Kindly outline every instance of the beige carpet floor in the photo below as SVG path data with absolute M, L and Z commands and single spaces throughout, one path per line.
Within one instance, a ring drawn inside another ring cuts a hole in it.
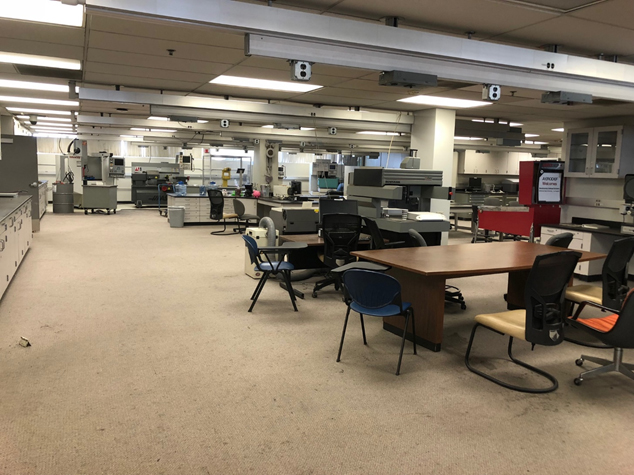
M 366 319 L 369 346 L 363 346 L 358 318 L 352 318 L 341 363 L 335 362 L 345 309 L 334 289 L 298 302 L 299 313 L 293 312 L 287 294 L 274 283 L 268 283 L 253 313 L 246 313 L 256 282 L 243 274 L 244 246 L 239 236 L 210 236 L 210 227 L 171 228 L 155 210 L 120 210 L 117 215 L 47 215 L 19 272 L 0 303 L 0 475 L 137 474 L 601 474 L 634 474 L 634 383 L 619 375 L 606 375 L 577 387 L 571 382 L 579 372 L 573 361 L 582 353 L 611 356 L 608 350 L 583 349 L 568 343 L 531 352 L 528 343 L 518 342 L 516 355 L 553 373 L 560 381 L 560 389 L 548 395 L 528 395 L 503 389 L 466 370 L 462 359 L 475 313 L 504 310 L 505 275 L 454 280 L 466 295 L 468 310 L 447 306 L 444 350 L 438 353 L 422 350 L 415 357 L 407 345 L 400 377 L 394 375 L 400 339 L 382 330 L 380 320 Z M 515 381 L 541 383 L 503 361 L 507 340 L 497 334 L 482 332 L 475 349 L 480 366 Z M 21 335 L 33 342 L 30 348 L 17 345 Z M 307 291 L 311 284 L 297 283 L 297 287 Z M 634 351 L 626 351 L 626 359 L 634 360 Z

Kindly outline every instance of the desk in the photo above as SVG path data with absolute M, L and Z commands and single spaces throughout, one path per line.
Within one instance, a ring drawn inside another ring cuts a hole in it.
M 504 273 L 509 273 L 507 301 L 509 305 L 523 308 L 525 283 L 536 256 L 543 254 L 562 251 L 561 248 L 526 242 L 497 242 L 482 244 L 466 244 L 446 246 L 357 251 L 351 254 L 357 257 L 393 267 L 388 273 L 398 279 L 402 287 L 403 299 L 412 304 L 417 332 L 417 343 L 433 351 L 440 351 L 442 341 L 444 312 L 444 296 L 446 279 Z M 390 317 L 384 319 L 384 329 L 396 334 L 403 335 L 403 318 Z M 604 258 L 605 254 L 582 252 L 581 262 Z
M 321 269 L 325 268 L 323 261 L 319 258 L 319 254 L 323 252 L 324 240 L 316 234 L 299 234 L 295 235 L 283 235 L 279 237 L 280 244 L 285 243 L 304 243 L 309 248 L 301 252 L 292 253 L 289 257 L 289 261 L 294 265 L 296 269 Z M 359 246 L 363 247 L 370 246 L 372 241 L 370 236 L 362 234 L 359 241 Z

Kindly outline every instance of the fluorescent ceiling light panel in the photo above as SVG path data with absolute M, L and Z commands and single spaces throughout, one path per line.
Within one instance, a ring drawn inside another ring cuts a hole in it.
M 30 21 L 35 22 L 79 27 L 83 26 L 84 8 L 82 5 L 68 5 L 58 2 L 47 0 L 0 0 L 0 17 L 9 19 Z
M 525 134 L 525 137 L 531 138 L 532 137 L 539 137 L 539 134 Z
M 486 123 L 495 123 L 495 120 L 493 119 L 472 119 L 473 122 Z M 499 122 L 502 123 L 507 123 L 505 122 Z
M 72 115 L 71 111 L 57 111 L 53 110 L 35 109 L 30 108 L 12 107 L 6 107 L 7 111 L 21 113 L 33 114 L 56 115 Z
M 508 125 L 512 127 L 520 127 L 524 125 L 523 123 L 512 122 L 511 121 Z
M 201 119 L 197 120 L 197 123 L 204 124 L 204 123 L 208 123 L 208 120 L 199 120 Z
M 76 133 L 63 134 L 57 133 L 59 134 L 53 133 L 40 132 L 33 134 L 34 137 L 41 138 L 73 138 L 78 137 Z
M 373 131 L 372 131 L 360 131 L 362 132 L 357 132 L 357 134 L 366 135 L 372 135 L 391 136 L 399 136 L 400 134 L 396 132 Z
M 451 108 L 471 108 L 491 105 L 491 102 L 478 101 L 441 97 L 437 96 L 420 95 L 397 100 L 401 102 Z
M 36 126 L 31 126 L 34 127 L 41 127 L 39 126 L 46 127 L 53 127 L 58 128 L 56 127 L 65 128 L 70 128 L 75 126 L 71 124 L 58 123 L 52 122 L 42 122 L 38 120 Z M 26 126 L 30 124 L 26 124 L 26 120 L 25 122 Z
M 270 128 L 270 129 L 274 128 L 274 125 L 265 125 L 260 128 Z
M 313 131 L 316 129 L 313 127 L 300 127 L 300 130 L 307 131 Z
M 59 100 L 51 99 L 34 98 L 14 96 L 0 96 L 0 102 L 17 103 L 33 104 L 54 105 L 74 107 L 80 106 L 78 101 Z
M 211 84 L 225 85 L 229 86 L 280 91 L 287 92 L 296 92 L 300 93 L 309 92 L 323 87 L 323 86 L 292 82 L 267 80 L 232 76 L 222 75 L 210 81 Z
M 468 137 L 458 136 L 454 136 L 454 140 L 464 140 L 468 141 L 473 140 L 484 140 L 484 138 L 476 137 Z
M 30 82 L 25 81 L 5 80 L 0 79 L 0 88 L 7 88 L 22 89 L 43 91 L 62 92 L 69 92 L 69 85 L 62 85 L 46 83 Z
M 551 131 L 558 132 L 564 132 L 564 128 L 555 128 L 550 130 L 553 130 Z
M 0 63 L 5 63 L 26 65 L 53 68 L 75 70 L 81 70 L 81 62 L 78 60 L 42 56 L 25 54 L 21 54 L 5 52 L 0 52 Z
M 147 118 L 149 119 L 148 120 L 164 121 L 168 121 L 169 119 L 167 117 L 151 116 Z

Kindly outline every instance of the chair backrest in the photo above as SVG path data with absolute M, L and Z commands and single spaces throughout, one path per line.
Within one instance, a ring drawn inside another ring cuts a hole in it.
M 564 306 L 565 290 L 571 279 L 581 253 L 573 251 L 563 251 L 554 253 L 537 256 L 528 277 L 525 290 L 526 323 L 525 330 L 525 337 L 528 342 L 549 346 L 557 345 L 563 341 L 563 327 L 566 316 Z
M 246 235 L 242 235 L 242 237 L 248 250 L 250 259 L 253 265 L 258 266 L 261 261 L 259 255 L 257 243 L 251 236 Z
M 233 201 L 234 212 L 240 217 L 244 215 L 246 210 L 243 202 L 236 198 Z
M 223 193 L 219 190 L 209 189 L 208 192 L 208 197 L 210 201 L 210 219 L 219 220 L 223 219 L 224 201 Z
M 395 304 L 402 308 L 401 301 L 401 286 L 397 279 L 384 273 L 373 271 L 358 269 L 352 269 L 345 272 L 342 278 L 347 298 L 362 306 L 375 309 L 384 307 L 391 304 Z
M 359 238 L 361 233 L 362 221 L 361 216 L 348 214 L 325 214 L 322 219 L 322 230 L 324 241 L 324 263 L 331 268 L 335 268 L 339 266 L 353 261 L 356 259 L 350 255 L 351 252 L 357 250 Z
M 426 241 L 420 233 L 419 233 L 413 229 L 410 229 L 408 232 L 409 236 L 413 239 L 416 244 L 417 247 L 427 247 L 427 245 Z
M 627 295 L 615 324 L 611 330 L 600 337 L 603 342 L 611 346 L 619 348 L 634 348 L 634 289 L 627 294 Z
M 634 253 L 634 237 L 629 237 L 614 241 L 603 266 L 602 273 L 603 286 L 602 303 L 605 306 L 616 310 L 620 309 L 629 291 L 628 282 L 628 264 Z
M 568 248 L 574 236 L 571 232 L 566 232 L 564 233 L 560 233 L 552 236 L 547 240 L 545 244 L 551 246 L 564 248 Z
M 386 248 L 384 240 L 382 236 L 379 228 L 375 220 L 365 217 L 363 219 L 371 237 L 372 241 L 372 249 L 384 249 Z

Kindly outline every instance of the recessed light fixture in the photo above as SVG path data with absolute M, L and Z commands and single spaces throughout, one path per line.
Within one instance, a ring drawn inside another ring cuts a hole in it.
M 63 3 L 44 0 L 21 0 L 17 1 L 7 0 L 0 1 L 0 17 L 9 19 L 22 20 L 34 22 L 55 24 L 59 25 L 80 27 L 83 26 L 84 8 L 82 5 L 68 5 Z
M 450 108 L 471 108 L 475 107 L 488 106 L 492 104 L 491 102 L 468 100 L 426 95 L 418 95 L 416 96 L 410 97 L 398 100 L 398 102 L 402 102 Z
M 265 125 L 260 128 L 272 128 L 270 129 L 274 128 L 274 125 Z
M 197 119 L 197 123 L 204 124 L 204 123 L 208 123 L 209 121 L 207 120 L 203 120 L 199 119 L 198 121 Z
M 11 107 L 6 107 L 7 111 L 21 113 L 33 114 L 56 115 L 70 115 L 73 113 L 70 111 L 57 111 L 53 110 L 35 109 L 31 108 Z
M 37 116 L 38 120 L 50 121 L 57 122 L 71 122 L 70 118 L 53 117 Z M 18 115 L 17 118 L 23 120 L 30 120 L 30 116 L 26 115 Z
M 474 141 L 477 140 L 484 140 L 484 138 L 478 137 L 470 137 L 458 136 L 454 136 L 454 140 Z
M 225 85 L 228 86 L 259 89 L 271 90 L 287 92 L 300 92 L 298 93 L 309 92 L 321 88 L 324 86 L 293 82 L 268 80 L 240 77 L 234 76 L 222 75 L 210 81 L 211 84 Z
M 527 134 L 529 133 L 525 134 L 525 137 L 531 138 L 532 137 L 539 137 L 539 134 Z
M 121 138 L 138 138 L 142 139 L 143 138 L 142 136 L 132 135 L 120 135 Z
M 548 144 L 548 142 L 538 141 L 532 141 L 528 140 L 523 142 L 528 145 L 544 145 Z
M 40 138 L 76 138 L 78 134 L 74 133 L 52 133 L 42 132 L 38 132 L 34 134 L 33 133 L 33 137 Z
M 0 52 L 0 63 L 7 63 L 54 68 L 76 70 L 81 70 L 81 62 L 77 60 L 34 55 L 5 52 Z
M 523 123 L 511 122 L 508 125 L 511 127 L 520 127 L 524 125 Z
M 300 127 L 300 130 L 307 131 L 313 131 L 316 129 L 313 127 Z
M 472 119 L 473 122 L 486 123 L 495 123 L 495 120 L 493 119 Z M 500 123 L 506 124 L 508 122 L 503 122 L 501 121 Z
M 55 105 L 75 107 L 79 106 L 79 102 L 77 101 L 60 100 L 52 99 L 32 98 L 28 97 L 10 96 L 0 96 L 0 102 L 19 103 L 32 104 Z
M 62 92 L 69 92 L 69 85 L 62 85 L 46 83 L 32 82 L 23 81 L 7 80 L 0 79 L 0 88 L 6 88 L 23 89 L 43 91 Z
M 564 128 L 553 128 L 555 129 L 550 129 L 554 132 L 564 132 Z
M 153 116 L 149 116 L 151 117 L 148 117 L 148 120 L 164 121 L 168 121 L 169 120 L 168 117 Z
M 400 134 L 396 132 L 373 131 L 372 131 L 359 131 L 361 132 L 357 132 L 357 134 L 368 135 L 372 135 L 391 136 L 399 136 Z
M 48 122 L 43 122 L 39 120 L 37 122 L 37 126 L 59 127 L 68 128 L 73 127 L 73 125 L 69 123 L 68 124 L 64 123 Z

